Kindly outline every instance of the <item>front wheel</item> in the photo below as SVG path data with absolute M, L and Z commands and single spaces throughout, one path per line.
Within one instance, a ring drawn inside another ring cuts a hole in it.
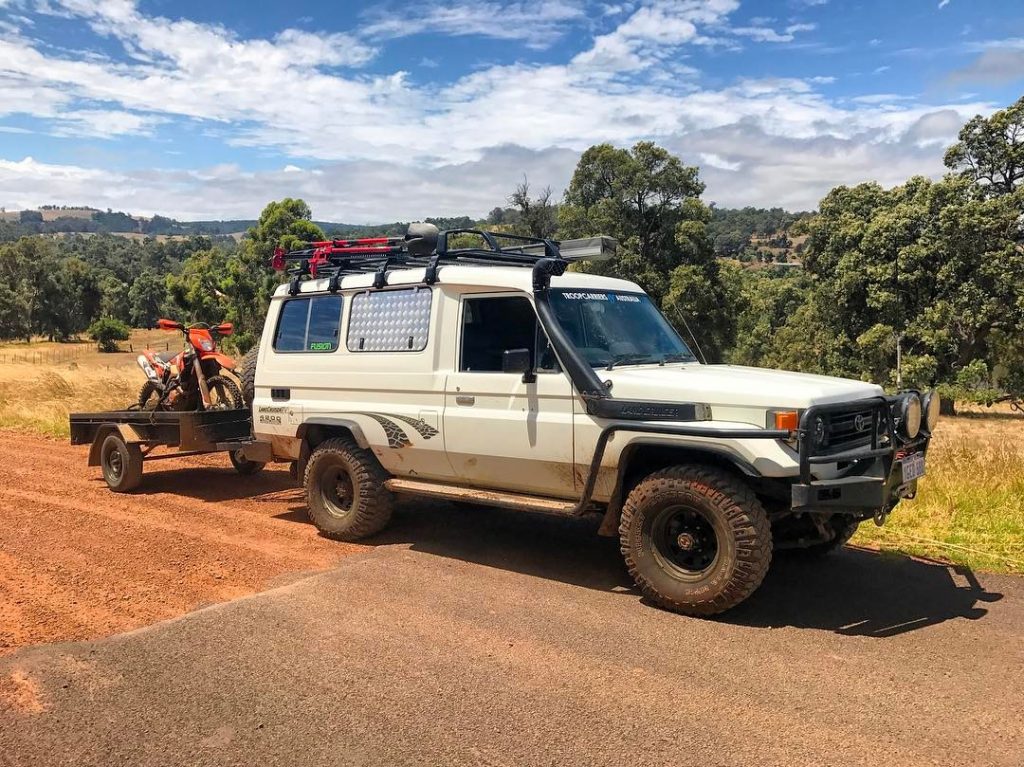
M 621 550 L 630 573 L 643 594 L 659 606 L 688 615 L 707 616 L 728 610 L 746 599 L 762 582 L 771 561 L 772 549 L 771 529 L 764 509 L 751 490 L 738 479 L 719 469 L 700 466 L 676 466 L 657 471 L 639 482 L 630 493 L 624 505 L 619 529 Z
M 207 383 L 210 399 L 209 410 L 231 410 L 245 408 L 245 403 L 241 391 L 235 382 L 223 375 L 216 375 L 208 378 Z

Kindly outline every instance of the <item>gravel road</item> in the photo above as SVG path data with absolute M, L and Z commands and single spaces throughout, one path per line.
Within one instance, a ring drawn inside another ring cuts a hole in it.
M 51 564 L 33 566 L 29 541 L 15 549 L 15 565 L 49 576 L 68 604 L 105 597 L 102 578 L 82 571 L 87 565 L 154 590 L 148 612 L 101 605 L 105 619 L 79 622 L 82 634 L 147 623 L 198 599 L 227 599 L 296 568 L 330 568 L 260 592 L 114 637 L 20 649 L 0 659 L 0 764 L 9 765 L 464 765 L 955 765 L 1021 765 L 1024 752 L 1024 578 L 974 574 L 964 569 L 852 549 L 813 565 L 781 556 L 757 595 L 717 621 L 683 618 L 645 605 L 628 583 L 613 542 L 594 537 L 596 522 L 435 505 L 406 505 L 383 537 L 345 557 L 294 515 L 298 503 L 268 477 L 255 499 L 236 501 L 237 483 L 219 464 L 159 479 L 128 502 L 99 490 L 74 450 L 42 442 L 21 466 L 3 468 L 5 528 L 40 513 L 54 516 L 66 545 L 61 555 L 36 548 L 38 558 Z M 74 488 L 68 496 L 25 478 L 56 462 L 55 480 Z M 4 530 L 0 550 L 10 557 L 12 534 Z M 183 480 L 189 483 L 181 499 L 166 493 Z M 131 581 L 133 569 L 150 573 L 144 581 Z M 230 581 L 221 592 L 214 570 Z M 71 545 L 84 535 L 90 546 Z

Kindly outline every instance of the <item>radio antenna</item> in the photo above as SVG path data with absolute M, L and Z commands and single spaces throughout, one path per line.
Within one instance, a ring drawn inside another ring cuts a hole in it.
M 694 344 L 694 345 L 704 364 L 708 364 L 705 356 L 695 335 L 690 328 L 684 316 L 681 311 L 675 303 L 672 303 L 671 306 L 677 317 L 682 323 Z

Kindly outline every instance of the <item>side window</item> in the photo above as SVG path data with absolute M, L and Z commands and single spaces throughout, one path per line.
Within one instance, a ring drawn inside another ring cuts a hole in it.
M 427 346 L 433 290 L 427 288 L 376 291 L 357 294 L 352 300 L 347 338 L 347 348 L 354 352 L 381 352 L 422 351 Z
M 491 297 L 468 298 L 463 301 L 462 336 L 459 370 L 469 372 L 502 372 L 503 351 L 514 349 L 528 349 L 531 354 L 531 363 L 540 371 L 558 370 L 557 362 L 545 335 L 539 326 L 534 309 L 527 298 L 519 296 Z
M 339 343 L 342 297 L 335 295 L 288 299 L 282 307 L 273 346 L 276 352 L 333 352 L 338 348 Z

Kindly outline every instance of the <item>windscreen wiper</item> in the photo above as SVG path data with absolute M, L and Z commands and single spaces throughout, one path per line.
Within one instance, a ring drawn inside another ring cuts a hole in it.
M 652 357 L 651 355 L 629 354 L 615 356 L 606 366 L 605 370 L 612 370 L 616 364 L 634 364 L 657 363 L 663 362 L 660 357 Z

